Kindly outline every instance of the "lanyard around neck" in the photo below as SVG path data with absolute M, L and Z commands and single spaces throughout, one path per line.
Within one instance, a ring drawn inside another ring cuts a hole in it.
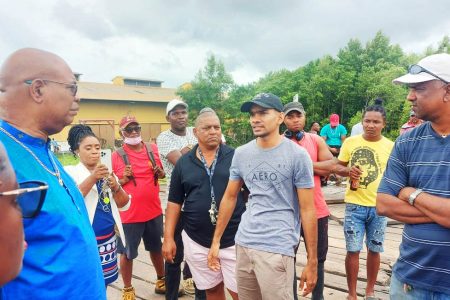
M 198 148 L 199 155 L 202 162 L 209 177 L 211 192 L 211 196 L 212 202 L 216 203 L 215 202 L 215 197 L 212 179 L 213 177 L 217 161 L 218 156 L 219 148 L 216 150 L 215 157 L 211 165 L 211 168 L 208 168 L 208 166 L 202 152 L 200 148 Z

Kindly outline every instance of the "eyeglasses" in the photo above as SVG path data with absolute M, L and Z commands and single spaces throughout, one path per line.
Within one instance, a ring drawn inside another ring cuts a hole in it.
M 131 126 L 127 127 L 121 130 L 124 131 L 129 134 L 130 134 L 134 132 L 138 133 L 141 132 L 141 126 Z
M 50 82 L 58 84 L 65 85 L 66 87 L 66 88 L 70 89 L 72 96 L 76 96 L 78 88 L 77 84 L 75 83 L 68 83 L 51 80 L 45 79 L 39 79 L 45 82 Z M 24 83 L 31 85 L 34 80 L 38 80 L 36 79 L 32 80 L 25 80 Z
M 23 218 L 32 218 L 36 217 L 39 213 L 42 207 L 46 194 L 48 187 L 46 183 L 39 181 L 27 181 L 25 182 L 19 183 L 19 188 L 11 191 L 0 192 L 0 196 L 10 196 L 12 195 L 17 196 L 16 201 L 20 208 L 22 213 Z
M 422 66 L 415 64 L 408 66 L 408 70 L 409 74 L 416 75 L 423 72 L 428 74 L 442 81 L 447 84 L 449 83 L 449 82 L 440 77 L 424 68 Z

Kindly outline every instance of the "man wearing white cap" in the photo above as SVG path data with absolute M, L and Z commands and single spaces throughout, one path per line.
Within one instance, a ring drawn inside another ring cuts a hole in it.
M 167 182 L 167 190 L 164 198 L 162 201 L 163 210 L 167 205 L 167 198 L 170 187 L 171 176 L 175 165 L 180 157 L 190 151 L 198 141 L 193 132 L 193 127 L 187 127 L 188 119 L 188 105 L 180 99 L 173 99 L 167 104 L 166 111 L 166 119 L 170 124 L 170 129 L 161 132 L 156 141 L 159 149 L 163 166 L 166 174 Z M 165 266 L 166 270 L 166 300 L 178 299 L 180 278 L 181 266 L 184 255 L 184 250 L 181 236 L 181 232 L 183 228 L 182 219 L 182 217 L 177 225 L 174 237 L 177 245 L 177 253 L 172 263 L 166 262 Z M 183 291 L 190 294 L 194 292 L 194 286 L 188 265 L 183 271 L 185 279 L 183 282 Z M 203 298 L 199 294 L 197 298 Z
M 424 58 L 414 65 L 410 66 L 408 74 L 395 79 L 394 83 L 407 85 L 410 89 L 407 98 L 412 103 L 412 109 L 418 118 L 428 121 L 413 130 L 406 132 L 397 139 L 381 183 L 378 190 L 377 203 L 378 213 L 405 223 L 399 258 L 393 268 L 390 291 L 391 299 L 450 299 L 450 150 L 450 54 L 436 54 Z

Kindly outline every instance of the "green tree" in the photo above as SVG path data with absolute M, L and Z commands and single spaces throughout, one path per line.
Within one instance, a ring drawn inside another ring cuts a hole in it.
M 221 110 L 225 99 L 233 84 L 233 80 L 230 74 L 226 72 L 224 64 L 216 59 L 214 55 L 210 55 L 207 59 L 206 65 L 203 69 L 199 70 L 193 81 L 178 88 L 177 93 L 180 96 L 188 103 L 190 111 L 194 118 L 203 107 L 211 107 L 217 111 Z

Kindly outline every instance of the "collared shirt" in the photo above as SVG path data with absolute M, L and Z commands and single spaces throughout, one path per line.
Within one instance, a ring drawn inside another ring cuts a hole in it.
M 168 187 L 167 185 L 167 190 L 171 189 L 170 188 L 170 181 L 174 165 L 168 160 L 167 155 L 171 152 L 175 150 L 179 151 L 188 145 L 193 145 L 197 144 L 197 139 L 194 135 L 193 131 L 193 127 L 186 127 L 186 136 L 181 136 L 174 134 L 171 130 L 167 130 L 161 133 L 157 138 L 157 143 L 162 163 L 166 176 Z
M 36 155 L 47 168 L 53 170 L 50 154 L 61 174 L 65 187 L 61 186 L 55 176 L 48 173 L 28 151 L 4 133 L 0 131 L 0 140 L 8 151 L 11 163 L 16 173 L 18 182 L 29 180 L 38 180 L 46 182 L 49 186 L 44 204 L 39 215 L 32 219 L 23 219 L 25 235 L 28 246 L 23 259 L 23 269 L 17 278 L 4 286 L 4 292 L 6 299 L 65 299 L 106 299 L 106 295 L 103 276 L 95 236 L 89 221 L 83 198 L 74 181 L 64 170 L 59 162 L 49 150 L 49 142 L 29 135 L 13 127 L 4 121 L 0 120 L 0 126 L 21 142 Z
M 429 194 L 444 198 L 442 201 L 450 201 L 450 136 L 443 138 L 434 131 L 428 121 L 420 126 L 401 135 L 396 141 L 383 178 L 377 192 L 387 194 L 397 197 L 401 189 L 408 186 L 421 189 Z M 400 255 L 392 270 L 400 280 L 418 288 L 450 294 L 450 229 L 435 223 L 426 223 L 424 224 L 405 224 L 400 249 Z
M 196 156 L 198 145 L 188 153 L 179 159 L 172 174 L 171 185 L 169 195 L 169 201 L 178 204 L 184 205 L 183 219 L 184 229 L 190 238 L 202 246 L 209 248 L 211 245 L 215 227 L 213 226 L 208 212 L 211 206 L 211 192 L 209 178 L 204 165 Z M 234 153 L 234 149 L 222 144 L 219 151 L 216 165 L 212 181 L 214 188 L 214 192 L 217 204 L 217 209 L 219 209 L 221 200 L 225 191 L 230 173 L 229 170 Z M 239 193 L 235 209 L 221 239 L 220 248 L 226 248 L 234 245 L 234 238 L 240 222 L 242 213 L 246 210 L 241 193 Z

